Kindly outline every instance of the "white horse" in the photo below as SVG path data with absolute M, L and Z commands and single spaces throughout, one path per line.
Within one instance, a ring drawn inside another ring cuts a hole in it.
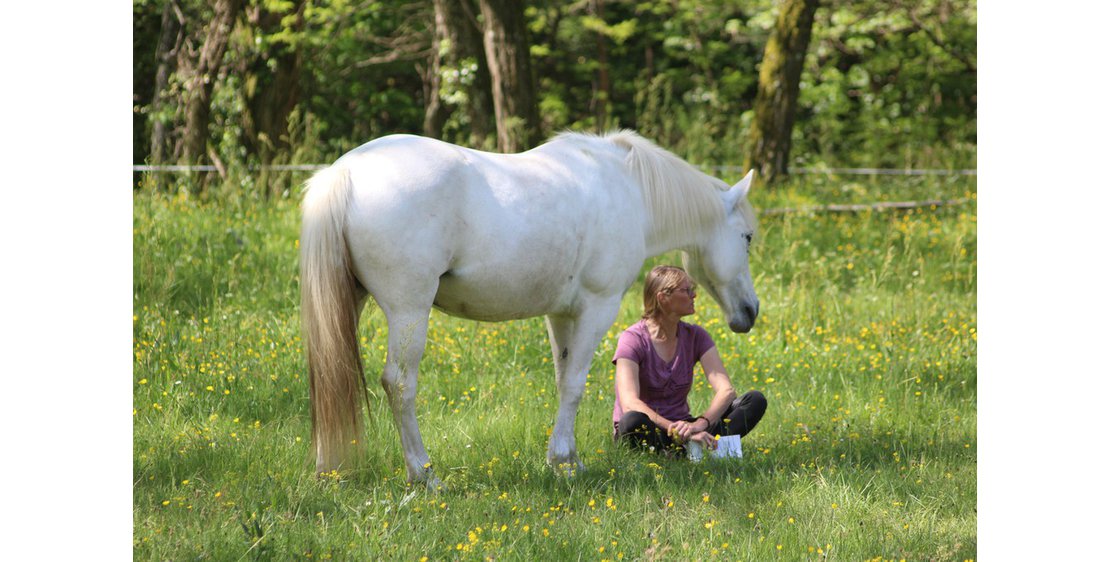
M 755 226 L 755 214 L 747 199 L 752 173 L 731 188 L 629 130 L 601 136 L 566 133 L 535 149 L 519 154 L 489 154 L 414 135 L 386 136 L 355 149 L 309 179 L 304 197 L 301 248 L 302 314 L 309 367 L 316 471 L 327 472 L 352 463 L 363 430 L 361 405 L 367 398 L 356 333 L 358 318 L 368 296 L 373 296 L 388 321 L 388 349 L 382 380 L 399 433 L 409 480 L 438 486 L 418 427 L 415 407 L 418 367 L 425 348 L 430 311 L 433 307 L 452 315 L 486 322 L 546 316 L 560 403 L 547 450 L 548 463 L 571 473 L 583 468 L 577 456 L 573 428 L 592 355 L 616 317 L 623 294 L 636 279 L 647 258 L 681 248 L 686 271 L 719 303 L 733 332 L 749 332 L 760 308 L 749 271 L 748 252 Z

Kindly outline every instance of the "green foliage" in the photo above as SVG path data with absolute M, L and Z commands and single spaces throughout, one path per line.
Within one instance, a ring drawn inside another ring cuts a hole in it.
M 434 313 L 416 399 L 421 430 L 446 489 L 437 495 L 407 486 L 392 417 L 378 383 L 388 332 L 380 309 L 368 306 L 359 328 L 371 395 L 366 466 L 330 479 L 312 475 L 308 390 L 299 331 L 296 263 L 298 211 L 295 196 L 262 203 L 249 198 L 203 203 L 185 196 L 135 195 L 133 490 L 134 553 L 137 559 L 508 559 L 724 559 L 963 560 L 976 558 L 977 347 L 975 178 L 971 177 L 883 179 L 853 182 L 815 176 L 751 194 L 760 209 L 928 197 L 971 200 L 964 205 L 907 212 L 765 215 L 751 262 L 762 311 L 753 332 L 741 335 L 729 333 L 711 299 L 702 297 L 693 320 L 711 331 L 736 388 L 762 390 L 771 404 L 760 426 L 744 440 L 745 458 L 737 463 L 692 463 L 633 453 L 614 445 L 610 437 L 613 387 L 611 359 L 619 331 L 638 317 L 637 285 L 625 296 L 619 319 L 598 347 L 577 419 L 578 448 L 589 470 L 570 480 L 553 475 L 542 460 L 557 401 L 545 328 L 541 318 L 496 324 L 469 322 Z M 706 407 L 711 391 L 700 374 L 690 399 L 695 410 Z
M 976 12 L 974 2 L 960 3 L 941 0 L 915 3 L 904 8 L 890 9 L 888 3 L 847 3 L 832 10 L 818 10 L 813 42 L 803 76 L 798 123 L 794 134 L 798 160 L 846 166 L 905 167 L 974 167 L 976 134 L 976 75 L 974 65 Z
M 599 130 L 632 127 L 693 162 L 738 165 L 743 159 L 763 47 L 776 15 L 777 3 L 769 0 L 563 2 L 532 0 L 526 10 L 544 136 L 566 129 Z M 894 3 L 872 1 L 823 3 L 818 11 L 802 81 L 792 154 L 796 165 L 974 168 L 976 153 L 976 5 L 973 0 Z M 299 97 L 274 163 L 325 163 L 365 141 L 393 132 L 421 133 L 424 116 L 424 72 L 433 49 L 432 10 L 427 3 L 334 0 L 306 3 L 301 24 L 292 0 L 252 0 L 243 16 L 225 57 L 227 70 L 216 77 L 210 144 L 230 169 L 260 164 L 258 142 L 246 127 L 249 99 L 270 85 L 269 77 L 283 52 L 299 54 Z M 134 2 L 135 161 L 142 162 L 149 149 L 150 125 L 155 118 L 179 126 L 182 117 L 170 108 L 155 116 L 151 112 L 155 48 L 164 0 Z M 456 107 L 444 127 L 445 138 L 466 144 L 470 117 L 462 109 L 475 66 L 460 68 L 444 68 L 442 97 Z M 197 44 L 208 10 L 203 2 L 182 1 L 188 36 Z M 245 189 L 278 194 L 290 186 L 269 176 L 241 186 Z M 602 88 L 601 75 L 607 75 L 608 92 Z

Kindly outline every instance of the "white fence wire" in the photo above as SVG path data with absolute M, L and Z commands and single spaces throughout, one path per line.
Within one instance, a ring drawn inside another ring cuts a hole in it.
M 849 212 L 854 213 L 871 211 L 902 210 L 921 208 L 935 208 L 960 205 L 968 203 L 969 199 L 886 202 L 865 204 L 822 205 L 793 208 L 774 208 L 761 210 L 760 214 L 764 216 L 801 213 Z M 790 174 L 803 174 L 897 176 L 977 176 L 977 169 L 901 169 L 879 168 L 790 168 Z M 165 173 L 222 172 L 215 165 L 134 165 L 133 172 Z M 251 171 L 264 170 L 287 171 L 314 171 L 326 168 L 326 164 L 301 164 L 299 165 L 274 165 L 249 167 Z M 742 173 L 746 170 L 738 166 L 698 166 L 705 171 Z

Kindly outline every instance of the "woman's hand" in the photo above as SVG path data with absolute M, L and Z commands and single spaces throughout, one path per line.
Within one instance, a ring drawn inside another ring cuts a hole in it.
M 715 437 L 705 431 L 701 431 L 691 436 L 690 440 L 700 443 L 703 446 L 708 450 L 716 450 L 718 443 Z
M 700 418 L 692 422 L 681 420 L 672 423 L 667 432 L 675 442 L 682 444 L 688 441 L 699 433 L 704 433 L 708 428 L 708 422 L 704 418 Z

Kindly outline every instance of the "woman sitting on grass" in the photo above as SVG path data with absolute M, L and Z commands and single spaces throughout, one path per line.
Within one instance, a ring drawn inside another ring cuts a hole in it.
M 696 441 L 711 450 L 716 448 L 715 436 L 746 435 L 757 425 L 766 410 L 767 402 L 762 393 L 753 390 L 738 398 L 711 337 L 703 327 L 682 322 L 679 318 L 694 313 L 695 285 L 683 269 L 671 266 L 656 266 L 646 277 L 644 287 L 644 310 L 642 319 L 621 334 L 614 357 L 616 397 L 613 418 L 616 437 L 634 448 L 645 447 L 658 452 L 680 452 L 688 441 Z M 699 361 L 714 392 L 712 402 L 702 415 L 691 417 L 687 398 L 693 383 L 693 367 Z

